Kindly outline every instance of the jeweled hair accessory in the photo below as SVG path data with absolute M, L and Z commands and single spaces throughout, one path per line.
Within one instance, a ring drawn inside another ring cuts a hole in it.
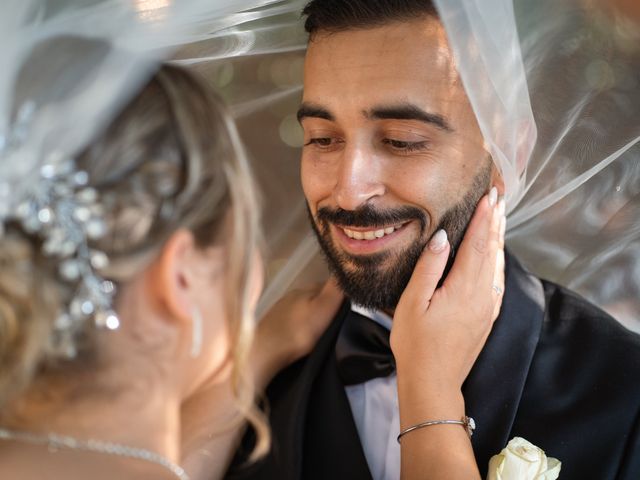
M 104 237 L 107 232 L 104 210 L 97 191 L 89 185 L 89 173 L 77 168 L 75 160 L 53 152 L 46 155 L 39 164 L 39 173 L 31 184 L 17 192 L 12 183 L 4 180 L 0 184 L 0 234 L 3 235 L 9 223 L 18 223 L 26 235 L 32 236 L 40 241 L 42 255 L 55 261 L 57 268 L 57 277 L 72 288 L 73 292 L 55 321 L 52 341 L 54 353 L 72 359 L 77 353 L 75 337 L 92 320 L 96 327 L 113 330 L 119 328 L 120 322 L 113 308 L 115 288 L 112 282 L 103 278 L 98 272 L 110 265 L 106 252 L 90 247 L 90 242 Z M 0 161 L 7 165 L 18 165 L 28 160 L 31 153 L 26 145 L 30 123 L 34 115 L 35 105 L 27 101 L 19 110 L 15 121 L 5 136 L 0 133 Z

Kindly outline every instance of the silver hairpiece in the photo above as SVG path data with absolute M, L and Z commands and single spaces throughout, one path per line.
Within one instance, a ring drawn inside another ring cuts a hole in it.
M 113 308 L 115 285 L 97 273 L 108 266 L 109 260 L 105 252 L 91 248 L 88 242 L 102 238 L 108 233 L 102 207 L 97 190 L 88 186 L 89 176 L 87 172 L 78 169 L 74 159 L 56 153 L 48 154 L 40 164 L 39 173 L 27 190 L 16 197 L 11 184 L 7 179 L 0 179 L 0 236 L 8 222 L 17 222 L 27 234 L 37 236 L 42 242 L 42 254 L 56 260 L 59 279 L 74 287 L 74 291 L 64 311 L 60 312 L 55 322 L 53 343 L 54 353 L 71 358 L 77 354 L 75 337 L 92 319 L 96 327 L 113 330 L 119 328 L 120 322 Z M 28 155 L 25 145 L 29 126 L 36 109 L 32 103 L 25 103 L 19 111 L 15 121 L 7 135 L 0 135 L 0 162 L 20 162 L 20 154 Z

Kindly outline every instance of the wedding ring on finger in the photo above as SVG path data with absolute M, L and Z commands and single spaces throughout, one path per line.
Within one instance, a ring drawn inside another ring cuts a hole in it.
M 494 284 L 493 286 L 492 284 L 492 288 L 500 297 L 503 293 L 503 289 L 498 286 Z

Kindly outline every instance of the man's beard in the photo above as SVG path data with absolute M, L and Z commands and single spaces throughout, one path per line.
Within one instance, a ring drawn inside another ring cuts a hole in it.
M 309 213 L 312 226 L 330 269 L 335 276 L 341 288 L 354 303 L 369 309 L 392 311 L 396 306 L 411 277 L 416 264 L 432 234 L 443 228 L 447 233 L 451 249 L 448 263 L 440 283 L 444 281 L 453 263 L 456 253 L 479 201 L 488 190 L 491 182 L 492 165 L 490 160 L 487 166 L 476 177 L 472 186 L 460 202 L 444 213 L 438 226 L 425 235 L 431 222 L 423 210 L 410 206 L 380 211 L 368 205 L 353 211 L 339 209 L 320 208 L 315 218 Z M 418 237 L 409 247 L 397 252 L 384 252 L 368 255 L 353 255 L 337 250 L 330 234 L 330 224 L 358 227 L 376 227 L 401 224 L 415 219 L 421 227 Z M 389 266 L 381 267 L 385 263 Z

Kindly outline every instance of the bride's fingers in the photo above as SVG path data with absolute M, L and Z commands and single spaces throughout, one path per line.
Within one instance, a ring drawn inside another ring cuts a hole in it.
M 493 321 L 497 318 L 495 313 L 499 308 L 504 290 L 504 262 L 502 254 L 500 252 L 502 248 L 501 231 L 502 219 L 504 216 L 505 206 L 504 199 L 501 199 L 493 210 L 490 225 L 488 240 L 488 249 L 484 265 L 477 279 L 474 294 L 476 296 L 475 301 L 479 305 L 485 302 L 489 311 L 492 312 L 491 321 Z
M 449 256 L 450 248 L 446 232 L 443 230 L 439 230 L 433 235 L 428 244 L 423 251 L 415 267 L 410 280 L 400 300 L 400 303 L 416 308 L 419 312 L 424 312 L 428 307 L 431 299 L 443 274 Z
M 494 220 L 496 216 L 497 191 L 494 186 L 489 194 L 482 198 L 470 223 L 456 256 L 456 260 L 445 283 L 445 287 L 450 287 L 458 293 L 466 296 L 473 294 L 479 284 L 493 280 L 497 247 L 496 238 L 499 227 Z M 488 289 L 492 288 L 489 283 Z
M 482 268 L 478 281 L 482 288 L 486 287 L 490 288 L 493 287 L 494 292 L 499 293 L 502 289 L 502 285 L 503 281 L 500 276 L 499 268 L 499 257 L 498 253 L 503 247 L 503 243 L 501 239 L 501 231 L 502 219 L 504 215 L 505 204 L 503 199 L 501 199 L 492 213 L 488 239 L 488 248 L 485 261 L 486 266 Z
M 506 219 L 504 215 L 504 205 L 498 209 L 499 218 L 498 249 L 496 259 L 496 268 L 494 273 L 493 288 L 496 298 L 494 309 L 493 320 L 495 321 L 499 314 L 502 302 L 502 298 L 505 287 L 505 267 L 504 244 L 504 240 L 506 224 Z

